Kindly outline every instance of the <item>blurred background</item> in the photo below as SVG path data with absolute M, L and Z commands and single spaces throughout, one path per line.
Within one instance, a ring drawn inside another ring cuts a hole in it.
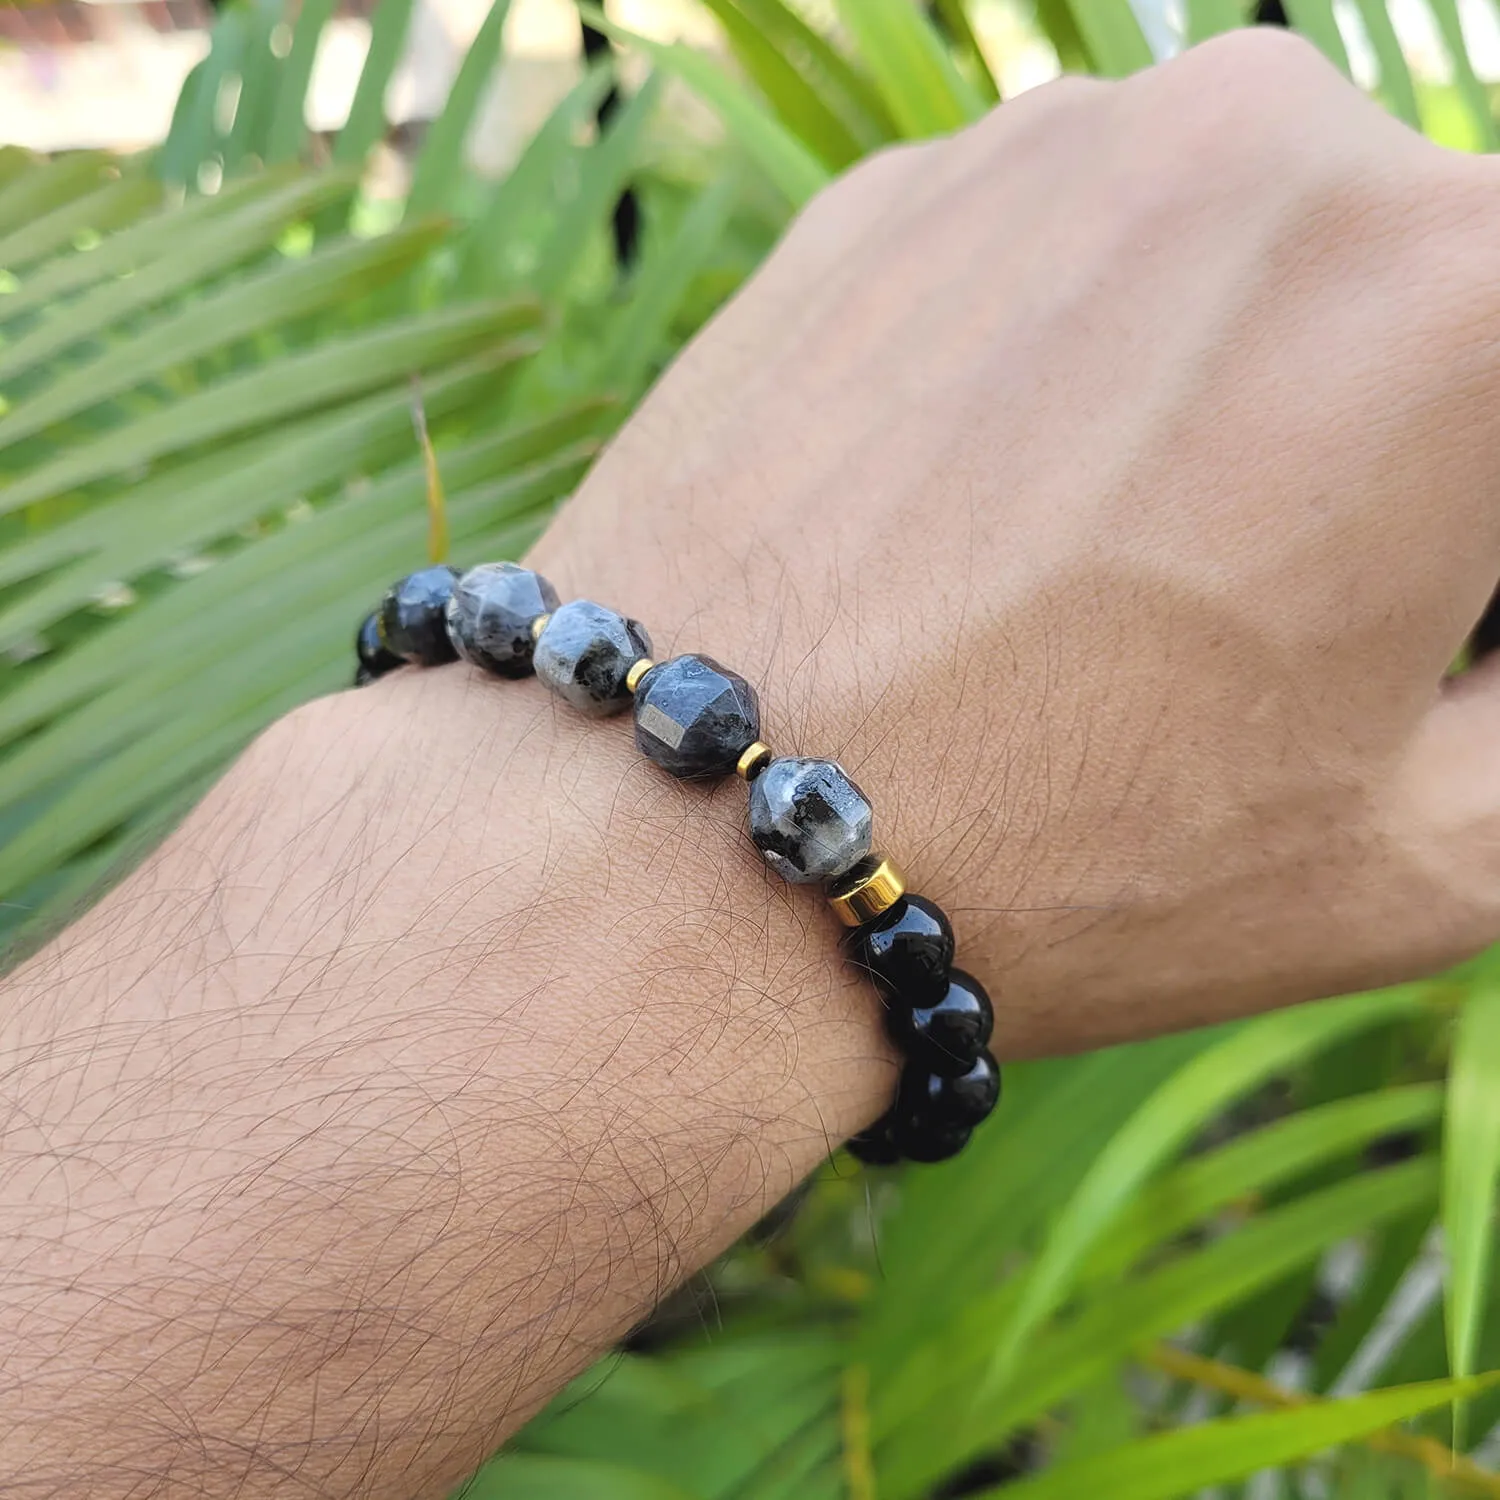
M 171 108 L 187 72 L 206 53 L 215 6 L 208 0 L 56 0 L 1 11 L 0 33 L 11 45 L 0 52 L 0 140 L 45 151 L 90 146 L 133 151 L 160 142 L 170 125 Z M 578 11 L 572 0 L 515 0 L 507 22 L 505 75 L 488 91 L 471 139 L 471 160 L 479 171 L 494 174 L 514 155 L 523 131 L 534 125 L 578 73 Z M 397 127 L 418 125 L 437 115 L 469 44 L 489 10 L 485 0 L 421 0 L 414 8 L 404 50 L 386 95 L 388 118 Z M 333 132 L 346 118 L 369 45 L 371 0 L 342 4 L 324 27 L 307 93 L 307 123 L 317 132 Z M 1025 8 L 993 3 L 974 7 L 976 22 L 994 41 L 1007 94 L 1056 73 L 1056 57 L 1029 25 Z M 690 0 L 636 0 L 612 7 L 614 18 L 649 35 L 715 47 L 719 35 L 710 15 Z
M 0 8 L 0 938 L 21 953 L 140 858 L 259 727 L 302 700 L 349 684 L 354 628 L 387 584 L 441 549 L 441 510 L 456 563 L 519 555 L 676 351 L 751 272 L 819 186 L 886 142 L 944 134 L 1065 70 L 1121 77 L 1213 34 L 1247 25 L 1293 26 L 1396 115 L 1452 149 L 1487 152 L 1499 144 L 1500 0 L 498 0 L 57 0 Z M 1387 1500 L 1500 1494 L 1500 1313 L 1493 1246 L 1500 1159 L 1500 961 L 1489 955 L 1432 981 L 1097 1054 L 1010 1069 L 1006 1102 L 958 1160 L 913 1172 L 862 1169 L 841 1153 L 720 1263 L 684 1287 L 473 1478 L 468 1500 L 1048 1500 Z
M 171 107 L 187 73 L 208 49 L 208 31 L 219 5 L 213 0 L 42 0 L 0 9 L 0 130 L 0 140 L 46 151 L 92 146 L 131 151 L 159 143 L 170 125 Z M 571 0 L 515 0 L 507 25 L 507 69 L 485 98 L 470 145 L 475 169 L 493 175 L 514 155 L 521 137 L 577 73 L 577 9 Z M 419 0 L 387 96 L 387 112 L 394 127 L 417 125 L 435 117 L 488 8 L 484 0 Z M 345 120 L 369 45 L 369 16 L 378 0 L 346 0 L 323 29 L 309 84 L 306 113 L 309 126 L 319 133 L 333 132 Z M 1055 75 L 1060 67 L 1055 50 L 1026 0 L 977 0 L 967 10 L 1006 98 Z M 1451 83 L 1454 74 L 1441 29 L 1424 0 L 1395 0 L 1385 8 L 1417 78 L 1430 85 Z M 695 0 L 625 0 L 612 8 L 615 18 L 632 29 L 663 39 L 687 39 L 711 49 L 721 44 L 719 30 Z M 1500 21 L 1491 0 L 1458 0 L 1456 8 L 1472 68 L 1486 82 L 1500 74 Z M 1171 55 L 1184 38 L 1185 0 L 1139 0 L 1131 7 L 1156 57 Z M 1373 82 L 1379 67 L 1354 0 L 1331 6 L 1356 78 Z M 1287 14 L 1283 4 L 1258 7 L 1271 18 Z

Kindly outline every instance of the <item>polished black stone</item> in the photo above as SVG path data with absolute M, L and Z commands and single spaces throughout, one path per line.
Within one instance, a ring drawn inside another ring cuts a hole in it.
M 893 1042 L 914 1065 L 936 1074 L 951 1076 L 966 1074 L 978 1061 L 993 1032 L 993 1011 L 983 987 L 970 975 L 954 969 L 944 993 L 934 1005 L 914 1008 L 904 1004 L 900 997 L 888 1000 L 885 1014 L 886 1028 Z
M 894 1112 L 898 1125 L 942 1127 L 973 1127 L 988 1116 L 998 1101 L 1001 1089 L 1000 1070 L 993 1056 L 982 1051 L 979 1058 L 968 1070 L 956 1076 L 945 1076 L 911 1063 L 903 1071 Z
M 446 607 L 446 629 L 458 656 L 488 671 L 509 679 L 531 675 L 534 646 L 533 621 L 559 607 L 559 598 L 551 584 L 537 573 L 511 562 L 495 562 L 473 567 L 459 578 Z
M 445 610 L 458 575 L 457 570 L 447 565 L 434 565 L 415 572 L 398 581 L 386 594 L 379 611 L 379 628 L 382 641 L 387 650 L 407 662 L 428 666 L 453 661 L 456 655 L 446 629 Z
M 626 676 L 634 662 L 651 654 L 650 638 L 642 625 L 590 600 L 574 600 L 555 609 L 535 646 L 533 661 L 537 676 L 580 712 L 597 717 L 617 713 L 631 704 L 632 695 L 626 687 Z
M 901 1159 L 901 1153 L 894 1140 L 891 1131 L 891 1120 L 889 1114 L 846 1141 L 846 1149 L 858 1160 L 868 1165 L 893 1165 Z
M 365 686 L 377 680 L 378 675 L 361 663 L 357 667 L 353 679 L 352 685 L 357 688 Z
M 861 790 L 835 761 L 806 758 L 774 758 L 750 786 L 749 815 L 751 837 L 769 864 L 788 881 L 799 883 L 833 880 L 870 852 L 873 810 Z
M 386 649 L 381 640 L 378 613 L 371 613 L 362 624 L 356 638 L 356 653 L 361 669 L 367 673 L 370 680 L 403 665 L 403 659 Z M 357 677 L 355 685 L 362 685 Z
M 968 1143 L 972 1133 L 971 1127 L 950 1125 L 923 1119 L 902 1119 L 893 1126 L 892 1144 L 901 1157 L 916 1163 L 934 1163 L 946 1160 L 960 1153 Z
M 636 744 L 640 751 L 673 775 L 684 778 L 727 775 L 735 770 L 740 754 L 759 737 L 760 723 L 758 695 L 745 679 L 706 656 L 684 654 L 652 668 L 637 686 L 634 711 Z
M 954 955 L 954 935 L 945 915 L 931 900 L 908 894 L 879 916 L 855 929 L 847 940 L 850 962 L 870 975 L 885 998 L 899 998 L 911 1007 L 936 1003 L 945 992 Z

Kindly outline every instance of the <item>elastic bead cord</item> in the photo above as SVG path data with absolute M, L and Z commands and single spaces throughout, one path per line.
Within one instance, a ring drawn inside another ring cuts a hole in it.
M 883 999 L 885 1031 L 904 1058 L 895 1100 L 882 1118 L 847 1142 L 852 1155 L 871 1165 L 940 1161 L 956 1154 L 1001 1097 L 1001 1070 L 988 1048 L 994 1021 L 990 999 L 976 978 L 954 967 L 955 945 L 951 924 L 936 903 L 910 892 L 895 862 L 872 850 L 873 808 L 864 793 L 835 760 L 776 756 L 761 739 L 759 695 L 745 679 L 706 655 L 686 654 L 657 663 L 643 625 L 590 600 L 563 603 L 547 579 L 512 562 L 483 564 L 462 574 L 446 566 L 428 567 L 397 581 L 358 631 L 356 685 L 363 685 L 404 664 L 433 665 L 461 658 L 496 676 L 518 678 L 534 673 L 557 695 L 584 714 L 602 718 L 632 708 L 637 748 L 666 772 L 686 780 L 739 775 L 747 784 L 749 834 L 769 866 L 793 884 L 822 883 L 834 913 L 847 928 L 846 959 L 870 978 Z

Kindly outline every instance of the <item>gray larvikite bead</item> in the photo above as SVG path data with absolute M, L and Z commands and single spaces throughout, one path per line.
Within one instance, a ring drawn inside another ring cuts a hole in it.
M 451 641 L 459 656 L 475 665 L 502 676 L 516 678 L 528 675 L 532 671 L 533 642 L 532 623 L 536 618 L 557 608 L 560 601 L 550 582 L 536 573 L 511 562 L 494 562 L 473 567 L 460 577 L 447 604 L 446 626 Z
M 759 737 L 759 699 L 748 681 L 707 656 L 683 655 L 654 667 L 638 685 L 635 697 L 635 740 L 640 751 L 675 776 L 686 778 L 725 775 L 734 771 L 740 754 Z
M 632 696 L 626 686 L 625 677 L 635 661 L 650 655 L 650 639 L 642 625 L 589 600 L 574 600 L 555 609 L 535 645 L 533 662 L 536 675 L 574 707 L 589 716 L 601 717 L 618 712 L 630 704 Z
M 798 883 L 832 880 L 849 869 L 870 851 L 872 834 L 872 808 L 862 792 L 835 761 L 805 758 L 774 758 L 751 785 L 749 803 L 750 834 L 769 864 L 787 880 Z

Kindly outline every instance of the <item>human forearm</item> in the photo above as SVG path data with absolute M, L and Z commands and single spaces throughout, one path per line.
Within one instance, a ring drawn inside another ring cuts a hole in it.
M 17 1234 L 0 1277 L 0 1341 L 13 1365 L 0 1467 L 7 1495 L 228 1493 L 438 1494 L 687 1271 L 701 1264 L 881 1106 L 890 1084 L 870 998 L 843 975 L 821 913 L 766 878 L 742 843 L 739 800 L 652 776 L 619 730 L 571 720 L 533 684 L 492 684 L 459 667 L 315 705 L 267 735 L 148 867 L 13 980 L 6 999 L 7 1117 L 0 1193 Z

